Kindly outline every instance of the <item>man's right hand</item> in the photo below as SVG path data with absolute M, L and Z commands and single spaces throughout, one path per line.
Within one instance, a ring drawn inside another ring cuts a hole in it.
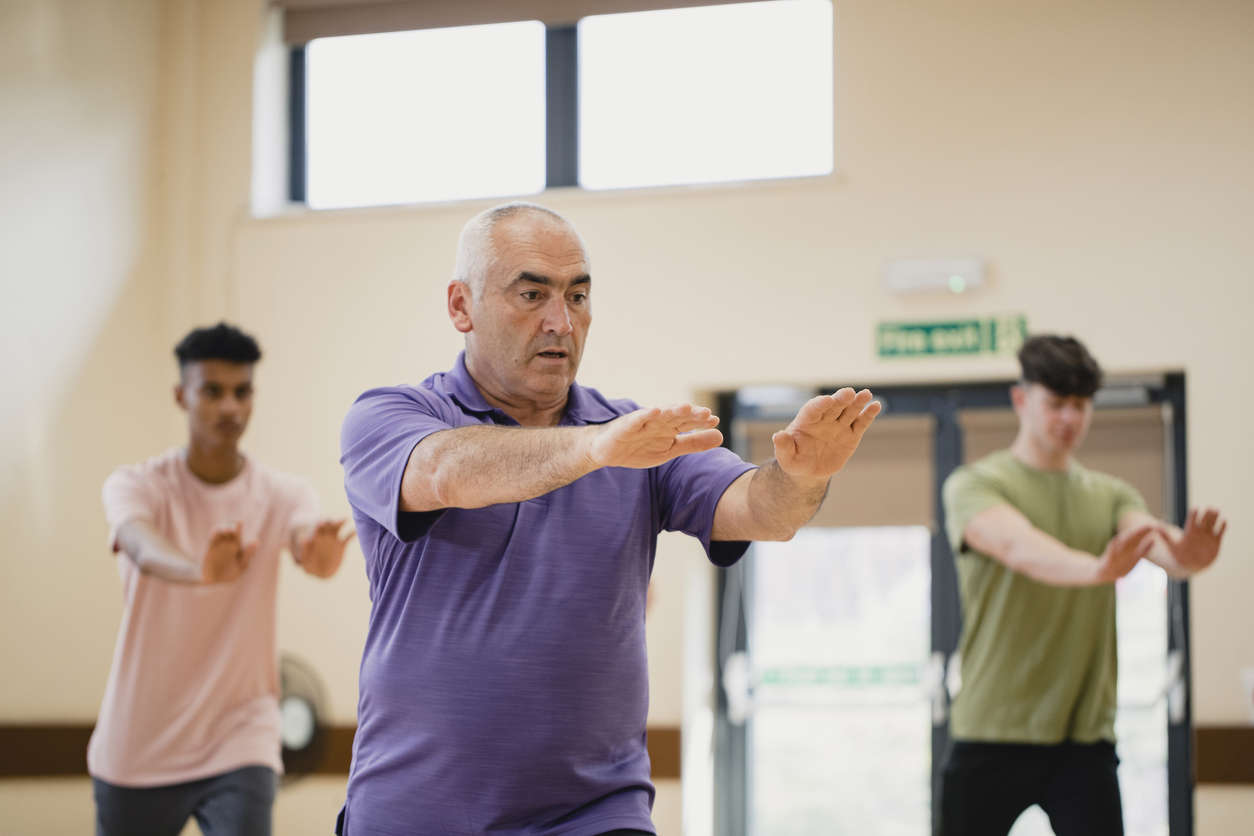
M 1121 532 L 1111 539 L 1095 567 L 1097 584 L 1111 583 L 1128 574 L 1142 558 L 1149 554 L 1155 542 L 1155 527 L 1151 525 L 1143 525 Z
M 686 404 L 667 408 L 640 409 L 599 426 L 589 445 L 587 456 L 593 467 L 621 467 L 642 469 L 656 466 L 681 455 L 712 449 L 720 445 L 724 437 L 716 428 L 719 420 L 708 408 Z
M 225 526 L 217 528 L 211 535 L 209 544 L 202 561 L 202 580 L 206 583 L 217 583 L 234 581 L 246 570 L 251 559 L 257 548 L 257 542 L 245 544 L 242 535 L 242 523 L 237 523 L 233 526 Z

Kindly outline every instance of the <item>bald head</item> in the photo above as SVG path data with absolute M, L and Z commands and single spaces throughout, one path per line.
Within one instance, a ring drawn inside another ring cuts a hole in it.
M 454 275 L 447 288 L 449 321 L 465 338 L 465 363 L 472 378 L 491 403 L 509 405 L 517 411 L 510 414 L 522 424 L 538 415 L 547 420 L 560 414 L 578 369 L 591 319 L 591 275 L 584 244 L 568 221 L 552 211 L 534 204 L 512 203 L 490 209 L 472 218 L 461 232 Z
M 496 206 L 483 211 L 471 218 L 464 226 L 460 233 L 452 281 L 464 283 L 470 287 L 474 298 L 482 298 L 485 278 L 492 269 L 498 254 L 498 232 L 500 228 L 516 223 L 528 222 L 562 227 L 578 240 L 578 235 L 569 221 L 557 212 L 534 203 L 518 201 Z

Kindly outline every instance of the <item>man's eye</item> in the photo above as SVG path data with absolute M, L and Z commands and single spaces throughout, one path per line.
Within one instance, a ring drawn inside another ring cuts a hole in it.
M 587 300 L 588 296 L 586 293 L 578 293 L 571 296 L 572 301 L 577 304 L 582 304 Z
M 539 291 L 533 291 L 526 291 L 521 294 L 523 298 L 529 301 L 535 301 L 539 299 L 540 295 Z

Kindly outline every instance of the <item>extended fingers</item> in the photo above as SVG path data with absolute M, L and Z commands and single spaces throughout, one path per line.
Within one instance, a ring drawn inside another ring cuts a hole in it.
M 1217 509 L 1210 508 L 1200 515 L 1199 526 L 1208 533 L 1212 533 L 1214 530 L 1218 521 L 1219 513 Z
M 231 539 L 237 540 L 242 540 L 242 523 L 235 523 L 237 524 L 221 525 L 214 529 L 210 538 L 210 542 L 215 545 Z
M 862 417 L 868 404 L 872 401 L 872 393 L 866 389 L 855 392 L 853 388 L 845 387 L 829 395 L 820 396 L 812 399 L 802 406 L 792 424 L 796 427 L 824 422 L 838 422 L 850 427 Z
M 656 414 L 647 419 L 644 428 L 650 430 L 659 430 L 663 432 L 680 433 L 715 428 L 719 422 L 719 418 L 707 407 L 698 407 L 687 403 L 656 410 Z
M 838 415 L 843 406 L 838 400 L 843 393 L 847 392 L 852 396 L 852 390 L 841 390 L 832 395 L 824 395 L 813 398 L 808 401 L 801 407 L 792 423 L 793 426 L 802 426 L 810 424 L 816 424 L 825 420 L 832 414 Z
M 1149 536 L 1157 530 L 1155 525 L 1142 525 L 1126 531 L 1119 535 L 1123 546 L 1130 548 L 1134 550 L 1138 550 L 1144 545 L 1152 547 L 1154 541 Z
M 653 408 L 643 408 L 620 418 L 618 420 L 623 422 L 624 429 L 633 432 L 641 431 L 650 421 L 654 420 L 663 413 L 661 409 L 655 407 Z
M 678 455 L 699 452 L 715 448 L 722 444 L 723 438 L 722 433 L 716 429 L 701 429 L 681 434 L 676 438 L 673 450 Z
M 1152 550 L 1156 542 L 1158 529 L 1151 524 L 1137 528 L 1132 532 L 1133 536 L 1129 539 L 1129 548 L 1138 561 L 1147 556 Z
M 333 520 L 329 519 L 320 522 L 317 526 L 315 533 L 319 535 L 323 535 L 338 536 L 340 528 L 345 524 L 346 519 Z
M 871 401 L 852 422 L 851 427 L 855 433 L 861 434 L 865 432 L 881 412 L 883 407 L 880 401 Z
M 846 425 L 851 425 L 857 419 L 872 400 L 872 394 L 869 389 L 862 389 L 855 394 L 853 398 L 843 409 L 837 420 Z

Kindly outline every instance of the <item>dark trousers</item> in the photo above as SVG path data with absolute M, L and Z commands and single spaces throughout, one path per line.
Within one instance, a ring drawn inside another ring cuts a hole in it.
M 143 788 L 121 787 L 93 778 L 93 790 L 96 806 L 96 836 L 179 836 L 189 817 L 194 816 L 204 836 L 270 836 L 272 811 L 276 790 L 276 774 L 271 768 L 259 766 L 250 766 L 207 778 L 185 783 Z
M 1066 742 L 1055 745 L 1008 744 L 955 741 L 943 770 L 938 829 L 939 836 L 1005 836 L 1021 813 L 1034 804 L 1042 807 L 1056 836 L 1124 836 L 1117 770 L 1118 761 L 1113 744 L 1105 741 L 1089 744 Z

